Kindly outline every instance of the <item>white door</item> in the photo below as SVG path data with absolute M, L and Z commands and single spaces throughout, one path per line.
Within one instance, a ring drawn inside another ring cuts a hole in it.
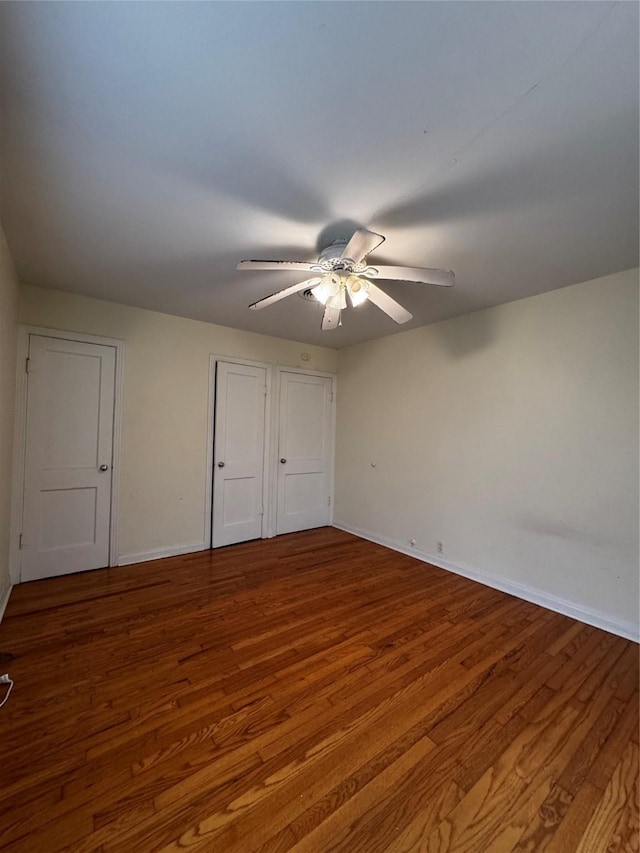
M 109 566 L 109 549 L 115 372 L 115 347 L 31 335 L 29 345 L 24 500 L 21 545 L 21 579 L 26 581 Z
M 216 368 L 216 389 L 214 457 L 212 544 L 214 548 L 262 537 L 264 509 L 265 414 L 267 389 L 265 368 L 218 361 Z
M 328 525 L 330 520 L 332 444 L 332 379 L 296 373 L 282 372 L 280 382 L 277 506 L 277 519 L 276 530 L 280 534 Z

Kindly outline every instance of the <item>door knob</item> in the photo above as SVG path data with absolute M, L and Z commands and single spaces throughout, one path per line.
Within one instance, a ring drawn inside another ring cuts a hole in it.
M 109 470 L 109 466 L 107 464 L 103 464 L 99 466 L 99 471 L 104 472 L 108 471 Z
M 223 468 L 225 465 L 226 464 L 222 461 L 221 461 L 217 463 L 218 465 L 218 467 Z
M 285 459 L 287 458 L 281 458 L 280 461 L 281 464 L 285 464 L 287 460 Z

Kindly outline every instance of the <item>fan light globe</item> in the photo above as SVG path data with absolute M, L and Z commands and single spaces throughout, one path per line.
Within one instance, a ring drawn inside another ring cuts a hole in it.
M 369 281 L 356 275 L 350 275 L 347 279 L 347 287 L 352 305 L 355 307 L 364 303 L 368 298 Z
M 335 273 L 331 272 L 322 276 L 318 285 L 312 288 L 312 292 L 314 296 L 321 304 L 326 305 L 330 299 L 339 295 L 341 288 L 341 284 L 340 277 Z
M 327 301 L 326 305 L 330 308 L 341 310 L 345 309 L 347 306 L 345 288 L 342 282 L 338 288 L 338 292 L 331 296 Z

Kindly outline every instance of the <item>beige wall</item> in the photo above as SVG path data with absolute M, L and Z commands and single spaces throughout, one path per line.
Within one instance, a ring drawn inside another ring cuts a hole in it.
M 159 550 L 195 546 L 204 542 L 205 496 L 205 469 L 207 441 L 209 354 L 216 354 L 325 371 L 336 371 L 336 351 L 116 304 L 52 290 L 23 286 L 20 291 L 19 319 L 21 323 L 125 339 L 124 386 L 119 513 L 119 556 L 126 558 Z M 311 361 L 300 361 L 302 351 L 310 353 Z
M 13 265 L 3 233 L 0 228 L 0 608 L 4 600 L 6 592 L 10 584 L 9 567 L 9 545 L 13 432 L 16 376 L 15 371 L 17 316 L 17 285 Z
M 336 467 L 336 522 L 408 549 L 413 538 L 421 555 L 437 555 L 437 541 L 443 542 L 445 562 L 509 586 L 517 584 L 595 612 L 617 624 L 638 625 L 638 270 L 581 284 L 340 351 Z

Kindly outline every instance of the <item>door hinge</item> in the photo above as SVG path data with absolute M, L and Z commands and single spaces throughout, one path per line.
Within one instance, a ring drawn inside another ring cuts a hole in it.
M 264 396 L 267 396 L 268 392 L 268 390 L 267 386 L 264 386 L 263 388 L 263 392 Z
M 261 506 L 259 510 L 259 514 L 262 515 L 264 515 L 265 510 L 264 506 Z
M 23 547 L 23 533 L 20 533 L 19 538 L 19 549 L 22 549 Z
M 26 357 L 25 364 L 25 371 L 28 375 L 29 371 L 29 367 L 30 359 L 29 357 Z
M 331 496 L 328 496 L 327 501 L 327 505 L 330 506 L 331 506 Z
M 334 393 L 332 392 L 329 393 L 329 398 L 330 402 L 333 402 L 334 398 Z

